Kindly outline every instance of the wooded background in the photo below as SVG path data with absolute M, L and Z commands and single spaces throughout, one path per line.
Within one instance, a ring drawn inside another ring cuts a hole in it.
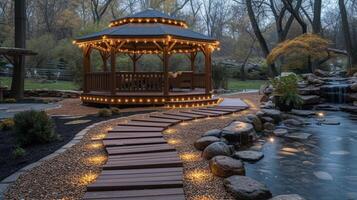
M 110 21 L 149 8 L 153 8 L 187 21 L 190 28 L 213 37 L 221 41 L 221 51 L 214 53 L 215 60 L 230 60 L 237 63 L 255 63 L 265 70 L 275 71 L 275 64 L 268 66 L 265 62 L 265 58 L 278 43 L 305 33 L 315 33 L 329 40 L 331 48 L 346 50 L 351 56 L 353 65 L 357 65 L 357 17 L 356 13 L 357 5 L 357 0 L 221 0 L 26 0 L 26 6 L 27 24 L 26 28 L 27 48 L 38 52 L 38 56 L 27 58 L 26 68 L 55 68 L 60 67 L 72 71 L 75 77 L 80 77 L 81 69 L 81 51 L 71 43 L 75 37 L 100 30 L 107 27 Z M 14 0 L 0 0 L 0 46 L 14 46 Z M 161 64 L 158 58 L 154 56 L 147 56 L 139 61 L 139 70 L 147 70 L 150 65 L 151 70 L 161 70 Z M 183 55 L 177 55 L 171 59 L 171 69 L 184 69 L 188 66 Z M 131 62 L 127 56 L 120 56 L 118 64 L 122 70 L 131 70 Z M 101 61 L 99 55 L 94 55 L 92 63 L 100 69 Z M 336 58 L 335 64 L 345 64 Z M 296 67 L 305 64 L 296 63 Z M 199 58 L 198 63 L 203 59 Z

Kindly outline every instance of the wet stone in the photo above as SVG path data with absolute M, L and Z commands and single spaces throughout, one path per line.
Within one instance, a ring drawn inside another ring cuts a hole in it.
M 245 151 L 238 151 L 234 153 L 233 157 L 241 159 L 244 161 L 247 161 L 254 162 L 258 161 L 264 157 L 262 156 L 264 156 L 262 152 L 256 151 L 247 150 Z
M 280 137 L 285 135 L 288 134 L 288 130 L 286 129 L 278 128 L 280 129 L 275 129 L 273 132 L 275 136 L 279 136 Z
M 207 137 L 202 137 L 197 140 L 194 142 L 194 146 L 197 150 L 201 150 L 201 151 L 205 149 L 208 145 L 212 144 L 212 143 L 220 141 L 220 139 L 216 137 L 212 136 L 205 136 Z
M 226 178 L 227 177 L 234 175 L 245 175 L 245 170 L 243 162 L 239 160 L 226 156 L 215 156 L 209 161 L 209 165 L 212 173 L 217 176 Z
M 230 142 L 234 143 L 247 144 L 251 142 L 257 137 L 254 129 L 253 125 L 249 123 L 238 121 L 234 121 L 236 122 L 233 122 L 228 126 L 224 128 L 222 132 L 222 136 Z
M 219 129 L 213 129 L 211 130 L 210 130 L 206 132 L 201 136 L 204 137 L 209 136 L 220 137 L 221 136 L 221 132 L 223 132 Z
M 202 156 L 206 159 L 208 160 L 214 157 L 219 155 L 230 156 L 232 153 L 232 151 L 230 147 L 226 144 L 222 142 L 214 142 L 206 147 L 203 152 Z
M 279 195 L 272 198 L 269 200 L 306 200 L 303 197 L 297 194 L 288 194 L 286 195 Z
M 227 190 L 231 193 L 234 198 L 241 200 L 261 200 L 268 199 L 272 197 L 271 193 L 265 185 L 251 178 L 244 176 L 240 176 L 236 175 L 225 179 L 224 181 L 224 185 Z
M 296 133 L 291 133 L 284 135 L 284 137 L 292 139 L 304 140 L 308 139 L 311 135 L 312 134 L 300 132 L 294 132 Z

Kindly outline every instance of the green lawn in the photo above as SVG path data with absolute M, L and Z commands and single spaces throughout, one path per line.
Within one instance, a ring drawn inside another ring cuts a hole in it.
M 235 90 L 243 90 L 247 89 L 249 90 L 256 89 L 260 89 L 261 85 L 265 84 L 268 81 L 264 80 L 249 80 L 243 81 L 234 79 L 230 79 L 228 82 L 228 89 Z
M 32 79 L 25 79 L 25 89 L 40 89 L 59 90 L 77 90 L 78 88 L 78 86 L 73 83 L 74 82 L 68 81 L 59 81 L 52 83 L 42 83 Z M 11 86 L 11 78 L 9 77 L 0 77 L 0 85 L 3 86 L 7 86 L 9 89 Z

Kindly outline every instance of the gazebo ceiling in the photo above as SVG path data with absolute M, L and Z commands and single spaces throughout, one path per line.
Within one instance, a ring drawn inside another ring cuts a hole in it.
M 145 54 L 155 54 L 162 53 L 164 46 L 168 48 L 169 53 L 185 53 L 203 51 L 203 47 L 208 47 L 212 50 L 219 48 L 219 42 L 211 37 L 193 31 L 189 29 L 184 21 L 176 19 L 158 11 L 150 9 L 127 17 L 112 21 L 108 28 L 102 31 L 77 38 L 75 42 L 81 47 L 89 45 L 93 48 L 103 51 L 109 51 L 112 47 L 118 52 Z

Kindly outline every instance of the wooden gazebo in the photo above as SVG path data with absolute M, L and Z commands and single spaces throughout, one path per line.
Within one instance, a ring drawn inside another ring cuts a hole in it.
M 219 42 L 212 38 L 188 29 L 187 24 L 183 21 L 177 19 L 155 10 L 150 9 L 130 16 L 118 19 L 111 22 L 108 28 L 102 31 L 81 37 L 73 42 L 83 49 L 84 84 L 81 99 L 83 103 L 90 103 L 120 105 L 146 104 L 157 105 L 165 105 L 173 107 L 181 107 L 202 106 L 211 105 L 217 103 L 218 99 L 212 97 L 211 64 L 211 55 L 213 51 L 219 47 Z M 137 71 L 137 62 L 139 58 L 146 54 L 155 54 L 159 56 L 163 63 L 163 67 L 162 71 L 149 72 L 143 72 Z M 191 66 L 190 71 L 171 72 L 169 69 L 170 64 L 169 60 L 171 55 L 176 53 L 187 54 L 190 60 Z M 133 63 L 133 71 L 117 71 L 116 60 L 116 56 L 121 53 L 129 55 Z M 103 60 L 103 68 L 101 72 L 92 72 L 91 67 L 90 58 L 92 50 L 98 50 Z M 203 73 L 198 73 L 195 64 L 195 59 L 198 52 L 203 52 L 205 59 Z M 107 68 L 108 59 L 110 64 L 110 69 Z

